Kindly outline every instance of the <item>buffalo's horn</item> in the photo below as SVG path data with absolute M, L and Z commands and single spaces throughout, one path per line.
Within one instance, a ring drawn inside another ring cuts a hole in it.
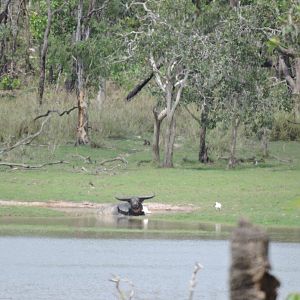
M 128 197 L 130 196 L 125 197 L 121 197 L 115 196 L 115 198 L 121 201 L 129 201 L 134 197 Z
M 143 201 L 149 199 L 153 198 L 154 196 L 155 198 L 155 194 L 151 195 L 145 196 L 138 196 L 139 200 Z

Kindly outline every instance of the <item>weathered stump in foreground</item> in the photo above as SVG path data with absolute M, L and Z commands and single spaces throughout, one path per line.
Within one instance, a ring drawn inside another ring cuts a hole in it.
M 231 249 L 232 259 L 230 271 L 230 300 L 274 300 L 277 296 L 277 289 L 281 283 L 272 275 L 268 273 L 271 268 L 268 257 L 268 248 L 269 240 L 265 231 L 258 227 L 253 225 L 246 221 L 241 220 L 238 227 L 233 232 L 231 240 Z

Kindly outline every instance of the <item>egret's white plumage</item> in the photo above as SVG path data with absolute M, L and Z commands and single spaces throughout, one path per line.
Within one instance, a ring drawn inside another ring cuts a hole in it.
M 151 212 L 148 208 L 148 207 L 143 205 L 143 212 L 146 214 L 151 214 Z
M 216 210 L 221 210 L 222 206 L 223 205 L 219 202 L 215 202 L 215 205 L 214 206 Z

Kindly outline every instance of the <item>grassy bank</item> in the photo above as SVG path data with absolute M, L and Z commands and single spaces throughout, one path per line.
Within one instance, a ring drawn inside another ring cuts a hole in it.
M 116 202 L 114 195 L 143 194 L 156 193 L 156 198 L 152 201 L 171 204 L 190 204 L 197 207 L 197 211 L 190 213 L 166 214 L 157 217 L 166 220 L 196 221 L 234 224 L 243 215 L 256 223 L 271 226 L 289 226 L 296 227 L 300 225 L 300 143 L 294 142 L 285 143 L 281 142 L 271 143 L 271 158 L 257 165 L 251 163 L 240 165 L 236 170 L 227 170 L 224 162 L 216 160 L 214 164 L 203 166 L 196 161 L 197 146 L 186 143 L 179 144 L 175 154 L 175 169 L 164 169 L 153 166 L 149 161 L 151 157 L 151 150 L 149 146 L 144 146 L 141 138 L 135 137 L 127 139 L 107 139 L 101 148 L 59 146 L 53 151 L 41 146 L 24 148 L 22 153 L 14 154 L 18 161 L 34 165 L 40 162 L 47 161 L 66 160 L 68 164 L 57 165 L 35 170 L 16 170 L 5 167 L 0 167 L 0 199 L 5 200 L 34 201 L 88 201 L 102 203 Z M 119 161 L 111 162 L 101 165 L 103 161 L 118 156 L 124 157 L 128 164 Z M 8 214 L 2 207 L 0 215 L 18 215 L 21 211 L 10 210 Z M 223 206 L 221 212 L 216 212 L 213 207 L 215 201 L 221 202 Z M 247 157 L 248 148 L 240 148 L 238 154 Z M 83 158 L 90 157 L 90 162 Z M 45 211 L 45 215 L 50 212 Z M 44 214 L 39 211 L 39 215 Z

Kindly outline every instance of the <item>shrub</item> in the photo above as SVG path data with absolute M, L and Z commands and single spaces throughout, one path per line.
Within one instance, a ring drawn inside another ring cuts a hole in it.
M 3 90 L 12 90 L 20 87 L 20 80 L 16 78 L 14 78 L 8 75 L 3 75 L 0 81 L 0 89 Z
M 291 113 L 281 112 L 280 112 L 275 115 L 275 117 L 271 131 L 270 139 L 275 141 L 282 140 L 291 141 L 300 140 L 300 125 L 298 124 L 294 124 L 290 121 L 294 119 Z

